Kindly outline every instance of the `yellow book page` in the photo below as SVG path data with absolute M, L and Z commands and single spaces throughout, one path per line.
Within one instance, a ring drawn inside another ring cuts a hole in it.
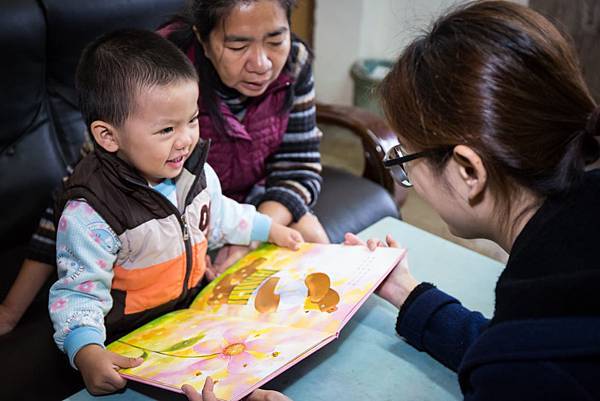
M 180 393 L 182 384 L 190 384 L 200 392 L 207 376 L 213 377 L 217 398 L 225 400 L 238 400 L 268 380 L 277 372 L 282 371 L 332 339 L 325 333 L 219 316 L 209 316 L 194 310 L 186 309 L 173 312 L 158 318 L 106 347 L 111 351 L 129 357 L 142 357 L 145 361 L 136 368 L 120 370 L 120 374 L 127 378 Z
M 404 255 L 404 250 L 392 248 L 382 248 L 372 251 L 360 246 L 328 245 L 304 243 L 299 250 L 295 251 L 266 244 L 250 253 L 232 266 L 205 288 L 196 298 L 190 308 L 212 314 L 237 317 L 252 320 L 327 332 L 334 334 L 338 332 L 348 319 Z
M 189 308 L 169 313 L 154 320 L 109 345 L 108 350 L 127 356 L 144 358 L 144 363 L 138 367 L 119 371 L 127 378 L 178 392 L 186 382 L 200 391 L 208 375 L 216 381 L 215 391 L 219 399 L 237 400 L 335 338 L 344 324 L 404 255 L 404 250 L 385 248 L 370 251 L 366 248 L 355 246 L 303 244 L 300 250 L 294 251 L 270 245 L 264 245 L 244 257 L 202 290 Z

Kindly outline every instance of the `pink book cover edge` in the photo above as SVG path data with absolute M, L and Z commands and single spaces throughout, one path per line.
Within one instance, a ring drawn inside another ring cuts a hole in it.
M 238 401 L 282 373 L 294 366 L 301 361 L 308 357 L 339 337 L 340 332 L 366 301 L 374 292 L 376 288 L 380 285 L 401 260 L 406 256 L 407 251 L 405 249 L 397 258 L 393 264 L 380 279 L 376 282 L 371 291 L 362 298 L 354 307 L 342 322 L 337 332 L 324 339 L 320 343 L 300 354 L 293 360 L 261 380 L 254 385 L 248 388 L 239 394 L 235 394 L 230 401 Z M 121 374 L 121 376 L 130 380 L 172 391 L 183 394 L 182 389 L 172 386 L 168 386 L 156 381 L 144 379 L 136 376 L 125 374 Z

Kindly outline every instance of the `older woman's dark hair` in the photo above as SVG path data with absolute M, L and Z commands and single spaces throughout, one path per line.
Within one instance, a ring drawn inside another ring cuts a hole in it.
M 472 147 L 480 156 L 488 172 L 492 188 L 508 197 L 513 183 L 530 189 L 543 197 L 567 192 L 582 179 L 585 164 L 599 158 L 599 145 L 594 137 L 599 135 L 599 111 L 583 79 L 574 50 L 557 29 L 541 15 L 526 7 L 503 1 L 483 1 L 469 4 L 454 10 L 434 23 L 431 29 L 408 46 L 380 87 L 381 98 L 387 118 L 402 140 L 416 150 L 437 149 L 462 144 Z M 440 171 L 451 155 L 451 151 L 429 157 L 430 164 Z
M 218 107 L 217 99 L 220 79 L 210 60 L 206 56 L 191 27 L 195 27 L 202 41 L 208 42 L 211 33 L 217 25 L 223 23 L 224 20 L 238 4 L 250 3 L 257 0 L 188 0 L 186 9 L 165 25 L 175 22 L 178 27 L 167 37 L 182 49 L 188 49 L 191 45 L 196 47 L 196 57 L 195 64 L 198 71 L 203 104 L 209 114 L 217 132 L 224 135 L 226 128 L 226 123 Z M 289 24 L 291 21 L 291 14 L 298 0 L 272 0 L 280 6 L 285 12 Z M 293 100 L 293 87 L 290 85 L 282 112 L 286 112 L 291 108 Z M 288 62 L 283 70 L 287 69 L 291 60 L 288 56 Z M 294 36 L 294 40 L 300 40 Z

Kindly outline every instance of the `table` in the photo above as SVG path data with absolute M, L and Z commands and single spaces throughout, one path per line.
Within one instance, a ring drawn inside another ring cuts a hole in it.
M 340 338 L 282 374 L 264 387 L 282 391 L 295 401 L 328 401 L 342 399 L 346 401 L 373 399 L 380 401 L 393 400 L 458 400 L 462 398 L 455 373 L 443 366 L 426 354 L 416 350 L 397 336 L 394 329 L 397 314 L 397 310 L 378 296 L 372 295 L 341 332 Z M 385 218 L 358 234 L 363 239 L 374 237 L 383 238 L 388 232 L 403 246 L 407 247 L 409 264 L 412 273 L 419 280 L 433 282 L 441 289 L 460 299 L 466 307 L 478 310 L 488 317 L 493 313 L 495 283 L 504 266 L 498 262 L 393 218 Z M 84 389 L 64 401 L 130 401 L 146 401 L 150 398 L 128 387 L 123 393 L 94 398 Z M 172 399 L 178 399 L 174 393 Z

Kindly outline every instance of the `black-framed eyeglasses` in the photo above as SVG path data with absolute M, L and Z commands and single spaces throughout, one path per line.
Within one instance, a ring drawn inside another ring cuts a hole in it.
M 394 180 L 401 185 L 405 187 L 412 187 L 412 184 L 409 179 L 406 171 L 404 167 L 404 163 L 423 157 L 442 152 L 446 152 L 453 148 L 451 147 L 446 147 L 424 151 L 408 155 L 404 155 L 400 145 L 395 145 L 387 151 L 383 161 L 384 166 L 389 169 Z

